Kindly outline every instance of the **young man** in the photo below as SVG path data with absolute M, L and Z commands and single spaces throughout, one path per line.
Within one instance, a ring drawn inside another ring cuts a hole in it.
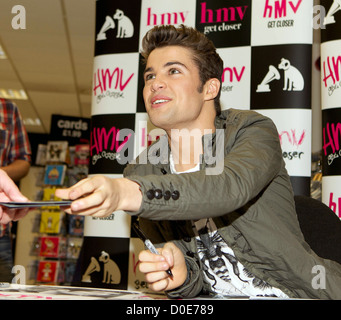
M 341 266 L 335 262 L 324 260 L 314 254 L 304 240 L 298 224 L 290 181 L 285 168 L 277 131 L 271 120 L 252 111 L 225 110 L 221 112 L 219 101 L 223 64 L 211 41 L 194 29 L 185 27 L 159 26 L 148 32 L 143 41 L 143 54 L 146 59 L 144 97 L 146 109 L 152 123 L 168 133 L 137 158 L 137 164 L 128 165 L 124 173 L 126 178 L 116 179 L 100 176 L 87 179 L 68 189 L 60 190 L 56 193 L 61 198 L 75 200 L 69 209 L 69 213 L 99 216 L 104 216 L 120 209 L 139 217 L 140 226 L 154 243 L 159 244 L 161 256 L 143 250 L 140 255 L 140 268 L 153 290 L 166 291 L 170 298 L 192 297 L 202 294 L 241 295 L 251 296 L 260 295 L 283 297 L 322 298 L 341 298 Z M 326 271 L 326 289 L 313 285 L 314 266 L 322 266 Z M 178 136 L 179 130 L 187 130 L 200 136 L 199 140 L 192 136 L 187 139 Z M 209 159 L 210 150 L 215 155 L 224 154 L 213 164 Z M 208 170 L 221 164 L 223 168 L 214 174 Z M 172 278 L 165 271 L 170 268 L 172 272 Z M 223 143 L 219 142 L 223 133 Z

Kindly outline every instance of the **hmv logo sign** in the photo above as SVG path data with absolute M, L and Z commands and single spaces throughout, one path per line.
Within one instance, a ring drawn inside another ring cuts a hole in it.
M 324 86 L 324 87 L 328 89 L 328 95 L 331 96 L 336 90 L 340 89 L 341 85 L 341 77 L 340 73 L 341 67 L 341 55 L 337 55 L 339 56 L 328 56 L 323 60 L 322 65 L 322 78 Z
M 281 145 L 283 151 L 282 154 L 284 159 L 289 160 L 297 159 L 301 159 L 304 154 L 305 153 L 301 150 L 298 149 L 302 146 L 306 136 L 306 131 L 304 130 L 299 134 L 298 132 L 297 134 L 295 129 L 291 129 L 290 131 L 286 130 L 282 131 L 279 133 L 279 137 Z M 288 149 L 291 147 L 293 149 Z
M 117 9 L 115 14 L 112 17 L 108 15 L 105 20 L 98 34 L 97 33 L 96 41 L 108 40 L 107 39 L 107 31 L 111 29 L 116 29 L 116 38 L 131 38 L 134 34 L 134 26 L 130 18 L 126 16 L 122 10 L 118 9 Z M 115 21 L 116 19 L 117 23 L 116 25 Z
M 95 38 L 95 56 L 114 53 L 121 53 L 136 52 L 138 49 L 138 42 L 140 31 L 139 17 L 140 9 L 140 4 L 136 0 L 133 7 L 128 1 L 120 0 L 114 1 L 94 1 L 96 4 L 96 15 Z
M 96 98 L 97 103 L 101 102 L 105 98 L 124 98 L 123 92 L 130 82 L 134 75 L 134 73 L 128 74 L 124 73 L 124 69 L 117 67 L 112 70 L 108 68 L 97 69 L 94 75 L 93 89 L 93 93 Z
M 200 24 L 211 24 L 209 25 L 205 25 L 202 33 L 207 34 L 214 32 L 240 30 L 243 21 L 246 13 L 248 9 L 247 5 L 236 6 L 226 7 L 222 7 L 214 9 L 208 6 L 207 2 L 202 2 L 200 5 Z
M 335 197 L 334 199 L 334 195 L 332 191 L 329 196 L 329 207 L 341 220 L 341 198 L 339 197 Z
M 302 2 L 302 0 L 290 1 L 292 0 L 266 0 L 264 8 L 263 17 L 264 18 L 272 18 L 276 19 L 281 18 L 285 18 L 288 14 L 289 12 L 295 14 L 297 13 Z
M 243 20 L 246 11 L 248 7 L 249 6 L 241 6 L 224 8 L 220 8 L 213 10 L 208 8 L 206 2 L 202 2 L 204 3 L 201 3 L 201 18 L 200 22 L 202 23 L 225 22 L 232 22 L 239 21 Z
M 197 1 L 196 10 L 196 28 L 201 32 L 208 36 L 215 44 L 217 48 L 226 47 L 226 42 L 231 47 L 237 46 L 250 45 L 251 12 L 251 0 L 242 0 L 234 1 L 218 0 L 212 1 L 206 0 L 208 1 Z
M 294 27 L 295 23 L 295 19 L 287 19 L 288 15 L 292 18 L 297 14 L 301 5 L 302 0 L 289 1 L 287 0 L 266 0 L 264 7 L 263 14 L 263 18 L 269 19 L 267 27 L 270 28 L 279 28 Z
M 322 111 L 322 150 L 323 148 L 322 157 L 322 171 L 323 175 L 340 175 L 341 171 L 341 122 L 337 120 L 340 119 L 340 108 L 332 108 L 330 109 L 326 109 Z
M 105 114 L 101 115 L 93 115 L 92 117 L 90 135 L 90 155 L 89 172 L 90 174 L 101 173 L 122 173 L 124 168 L 122 164 L 129 162 L 134 159 L 134 141 L 136 135 L 132 134 L 135 122 L 135 115 L 131 114 Z
M 189 12 L 189 11 L 170 12 L 162 13 L 156 13 L 152 11 L 151 7 L 147 8 L 147 26 L 166 25 L 171 24 L 175 25 L 180 24 L 186 24 L 186 20 L 188 16 Z
M 213 3 L 201 2 L 199 8 L 197 8 L 198 14 L 197 18 L 200 24 L 203 25 L 203 33 L 208 34 L 213 32 L 226 31 L 240 30 L 242 26 L 242 23 L 248 10 L 250 6 L 241 4 L 237 6 L 232 6 L 226 7 L 226 0 L 222 6 L 217 6 L 213 7 Z
M 233 90 L 233 84 L 237 84 L 241 82 L 246 68 L 245 66 L 239 67 L 234 66 L 232 67 L 228 67 L 224 68 L 223 74 L 222 77 L 222 84 L 223 82 L 222 88 L 222 92 L 229 92 Z

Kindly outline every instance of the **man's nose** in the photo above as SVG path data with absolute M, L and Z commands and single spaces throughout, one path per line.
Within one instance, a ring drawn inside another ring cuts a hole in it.
M 166 87 L 165 81 L 159 77 L 155 78 L 152 84 L 152 87 L 151 88 L 153 92 L 155 92 Z

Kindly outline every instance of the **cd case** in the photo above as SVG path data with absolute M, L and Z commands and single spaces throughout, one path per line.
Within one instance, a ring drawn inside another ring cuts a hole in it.
M 65 200 L 63 201 L 42 201 L 22 202 L 0 202 L 0 206 L 4 206 L 5 207 L 14 209 L 25 208 L 36 208 L 41 207 L 60 206 L 69 206 L 73 202 L 70 200 Z

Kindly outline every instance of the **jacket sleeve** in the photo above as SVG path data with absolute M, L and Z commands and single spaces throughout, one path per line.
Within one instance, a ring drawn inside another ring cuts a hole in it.
M 153 220 L 181 220 L 198 219 L 219 216 L 238 209 L 257 196 L 274 178 L 280 171 L 284 164 L 277 129 L 270 119 L 255 112 L 239 112 L 232 118 L 227 118 L 223 146 L 224 150 L 223 169 L 221 173 L 215 175 L 209 174 L 203 169 L 197 172 L 176 175 L 170 174 L 161 176 L 153 174 L 144 176 L 136 175 L 128 168 L 126 176 L 139 184 L 143 197 L 142 203 L 139 211 L 126 213 Z M 168 199 L 164 197 L 150 199 L 147 191 L 160 189 L 164 195 L 167 190 L 173 196 Z

